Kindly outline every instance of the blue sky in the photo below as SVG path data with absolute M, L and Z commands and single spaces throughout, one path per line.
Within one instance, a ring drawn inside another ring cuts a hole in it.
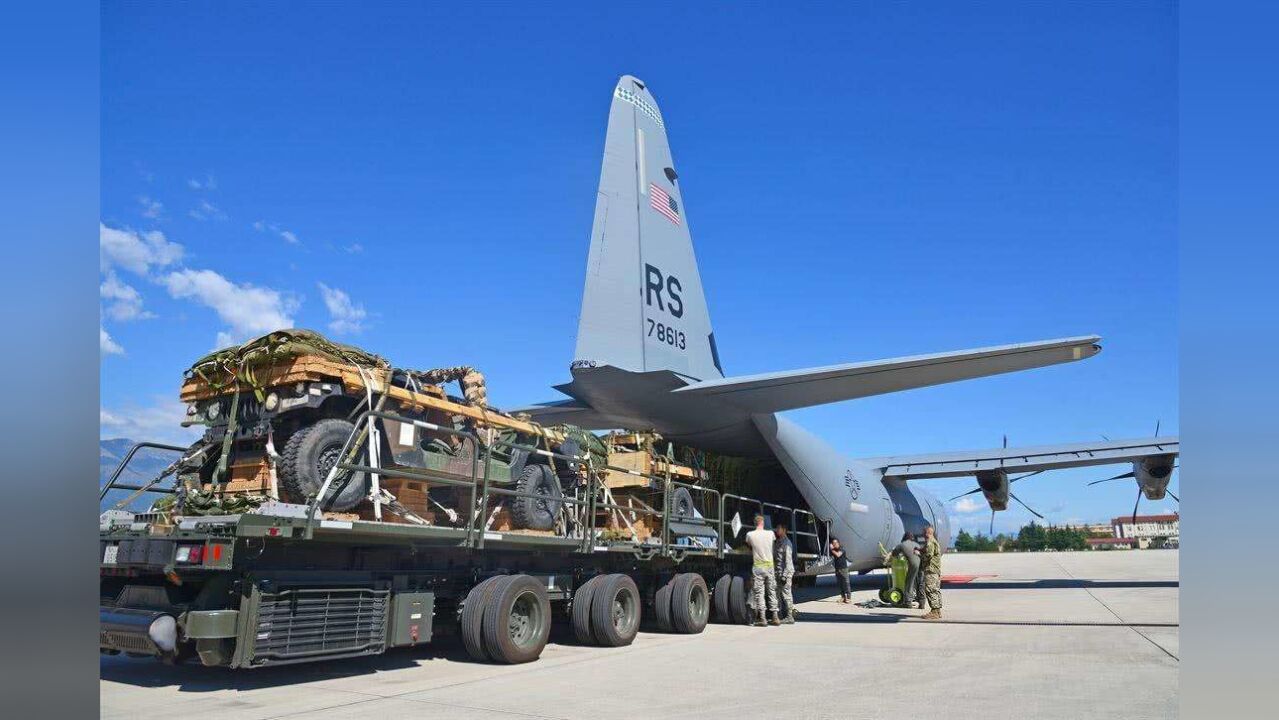
M 556 397 L 549 386 L 568 377 L 610 93 L 623 72 L 645 79 L 663 108 L 726 373 L 743 374 L 1093 333 L 1103 335 L 1104 352 L 1088 362 L 803 410 L 792 415 L 852 456 L 999 446 L 1111 438 L 1177 432 L 1176 179 L 1176 14 L 1165 4 L 920 3 L 821 7 L 676 5 L 409 7 L 398 4 L 106 4 L 102 15 L 102 435 L 175 437 L 181 369 L 224 338 L 241 339 L 281 324 L 315 328 L 415 367 L 472 363 L 489 374 L 493 403 L 512 406 Z M 1123 481 L 1084 490 L 1082 483 L 1124 471 L 1107 467 L 1028 479 L 1018 495 L 1057 522 L 1105 519 L 1130 512 L 1136 488 Z M 985 529 L 989 513 L 952 504 L 960 527 Z M 926 485 L 944 499 L 971 487 L 971 481 L 932 481 Z M 1002 512 L 996 529 L 1020 526 L 1029 514 Z

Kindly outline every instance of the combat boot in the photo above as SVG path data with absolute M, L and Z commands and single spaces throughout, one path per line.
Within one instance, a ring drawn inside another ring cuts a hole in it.
M 788 625 L 795 624 L 796 620 L 796 613 L 792 608 L 789 613 L 781 620 L 781 623 Z
M 778 612 L 774 611 L 775 612 L 770 613 L 770 618 L 767 625 L 774 626 L 780 626 L 781 622 L 778 616 Z
M 926 620 L 936 620 L 941 619 L 941 615 L 940 610 L 934 608 L 920 618 Z
M 756 627 L 764 627 L 767 625 L 763 611 L 755 611 L 755 619 L 752 625 Z

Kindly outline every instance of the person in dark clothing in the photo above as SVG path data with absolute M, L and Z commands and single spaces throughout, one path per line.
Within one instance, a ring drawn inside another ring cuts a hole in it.
M 921 591 L 917 596 L 916 587 L 922 587 L 920 573 L 920 547 L 911 534 L 906 532 L 899 544 L 884 558 L 887 566 L 893 556 L 900 556 L 906 559 L 908 568 L 905 582 L 906 586 L 904 593 L 904 606 L 909 607 L 914 605 L 917 599 L 922 603 L 924 599 Z
M 841 602 L 845 604 L 851 602 L 851 593 L 849 563 L 846 553 L 842 548 L 838 539 L 832 539 L 830 547 L 832 560 L 841 594 Z

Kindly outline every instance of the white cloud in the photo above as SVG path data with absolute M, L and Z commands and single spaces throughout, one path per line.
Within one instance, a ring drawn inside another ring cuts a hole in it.
M 184 445 L 197 440 L 203 427 L 182 428 L 180 424 L 185 417 L 185 406 L 174 398 L 155 398 L 151 406 L 133 406 L 118 410 L 100 407 L 100 438 L 124 437 L 137 441 L 147 440 L 171 442 Z
M 139 232 L 127 229 L 115 229 L 100 223 L 100 269 L 105 273 L 113 267 L 120 267 L 140 275 L 146 275 L 152 267 L 164 267 L 179 261 L 183 255 L 183 246 L 167 241 L 163 233 L 159 231 Z
M 106 278 L 100 286 L 100 295 L 107 303 L 105 311 L 108 316 L 117 321 L 123 321 L 153 318 L 154 314 L 143 310 L 143 301 L 139 292 L 133 287 L 121 281 L 113 271 L 108 271 Z
M 192 300 L 212 309 L 229 328 L 218 333 L 217 340 L 220 346 L 242 341 L 251 337 L 295 325 L 291 314 L 296 311 L 298 303 L 295 299 L 276 290 L 247 284 L 236 284 L 214 271 L 184 269 L 166 274 L 160 281 L 174 298 Z
M 954 512 L 961 514 L 968 514 L 986 510 L 988 506 L 974 498 L 970 497 L 964 497 L 957 500 L 953 506 Z
M 364 248 L 359 242 L 353 243 L 345 247 L 344 250 L 349 254 L 358 254 L 363 252 Z
M 296 245 L 300 244 L 300 240 L 295 233 L 276 224 L 258 220 L 251 224 L 255 231 L 262 232 L 269 230 L 270 232 L 279 236 L 289 244 Z
M 123 354 L 124 350 L 119 344 L 114 341 L 104 328 L 100 326 L 100 352 L 102 355 Z
M 223 221 L 229 219 L 226 213 L 206 199 L 201 199 L 198 205 L 189 211 L 190 217 L 200 221 L 214 220 Z
M 187 183 L 190 188 L 194 190 L 217 190 L 217 181 L 211 174 L 207 174 L 203 180 L 194 178 L 188 180 Z
M 162 215 L 163 209 L 163 204 L 147 196 L 143 195 L 138 197 L 138 201 L 142 207 L 141 213 L 143 217 L 151 219 L 157 219 Z
M 328 327 L 333 333 L 359 333 L 363 328 L 363 322 L 366 318 L 367 314 L 363 306 L 354 304 L 347 293 L 337 288 L 331 288 L 322 283 L 318 283 L 326 307 L 331 317 Z

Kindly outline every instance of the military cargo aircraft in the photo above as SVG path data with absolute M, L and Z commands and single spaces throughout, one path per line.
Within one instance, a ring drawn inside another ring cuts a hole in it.
M 1169 437 L 860 459 L 847 458 L 778 412 L 1085 359 L 1100 352 L 1099 336 L 1085 336 L 728 378 L 723 372 L 693 248 L 680 180 L 668 144 L 665 120 L 647 84 L 627 74 L 614 87 L 594 217 L 571 381 L 555 387 L 571 398 L 523 409 L 542 422 L 569 422 L 587 428 L 652 428 L 678 443 L 730 455 L 776 458 L 817 517 L 830 522 L 830 533 L 846 547 L 854 570 L 881 566 L 880 545 L 892 547 L 905 531 L 919 533 L 925 524 L 933 525 L 943 546 L 950 544 L 951 526 L 942 502 L 909 481 L 973 475 L 992 512 L 1006 509 L 1013 482 L 1051 469 L 1130 463 L 1132 471 L 1109 479 L 1134 478 L 1140 498 L 1163 499 L 1180 449 L 1177 437 Z

